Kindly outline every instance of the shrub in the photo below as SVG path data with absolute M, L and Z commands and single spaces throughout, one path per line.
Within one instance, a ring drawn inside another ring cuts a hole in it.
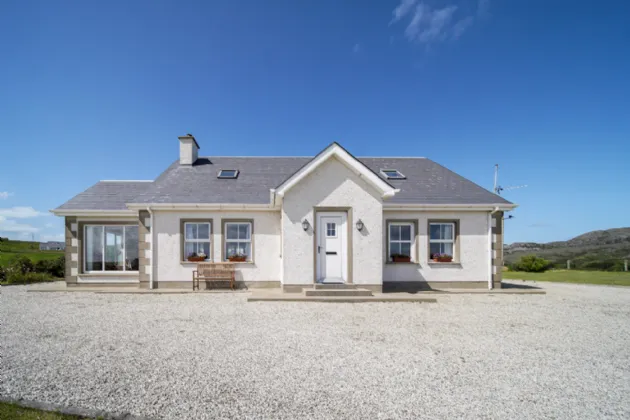
M 19 284 L 36 283 L 43 282 L 52 281 L 51 276 L 47 274 L 41 273 L 32 272 L 22 273 L 14 271 L 8 271 L 5 281 L 6 284 Z
M 552 263 L 551 262 L 542 258 L 532 255 L 522 257 L 516 262 L 509 267 L 513 271 L 536 272 L 543 272 L 552 267 Z
M 31 260 L 27 257 L 23 255 L 15 255 L 9 262 L 8 267 L 8 271 L 15 273 L 25 274 L 34 271 L 34 266 Z
M 62 255 L 54 260 L 48 262 L 50 264 L 48 273 L 55 277 L 60 278 L 64 277 L 65 273 L 65 256 Z
M 34 271 L 38 273 L 47 273 L 50 271 L 51 265 L 51 261 L 47 260 L 40 260 L 35 263 L 34 267 Z

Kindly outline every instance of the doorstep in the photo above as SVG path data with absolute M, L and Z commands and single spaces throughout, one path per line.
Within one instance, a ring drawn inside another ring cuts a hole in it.
M 261 302 L 265 301 L 286 302 L 313 302 L 344 303 L 390 302 L 434 303 L 436 303 L 437 299 L 423 295 L 403 293 L 375 293 L 371 296 L 320 296 L 322 295 L 311 296 L 304 294 L 283 293 L 282 291 L 268 290 L 257 290 L 252 292 L 246 301 L 251 302 Z

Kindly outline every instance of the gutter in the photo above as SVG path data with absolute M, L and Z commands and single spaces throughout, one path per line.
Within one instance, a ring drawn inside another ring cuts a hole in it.
M 151 253 L 151 269 L 149 274 L 150 278 L 150 282 L 149 289 L 153 289 L 154 283 L 154 273 L 155 269 L 154 256 L 155 255 L 154 248 L 155 244 L 154 229 L 154 215 L 152 210 L 150 206 L 147 206 L 147 210 L 150 215 L 150 225 L 151 247 L 150 245 Z
M 488 289 L 491 290 L 493 289 L 493 263 L 492 265 L 493 259 L 493 251 L 492 246 L 493 242 L 492 225 L 492 215 L 500 210 L 498 206 L 488 213 L 488 247 L 489 253 L 488 264 L 489 270 L 488 285 Z

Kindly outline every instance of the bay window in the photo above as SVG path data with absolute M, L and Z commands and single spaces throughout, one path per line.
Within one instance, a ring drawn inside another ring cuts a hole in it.
M 138 236 L 138 225 L 84 225 L 84 272 L 127 271 L 131 272 L 138 271 L 139 263 Z

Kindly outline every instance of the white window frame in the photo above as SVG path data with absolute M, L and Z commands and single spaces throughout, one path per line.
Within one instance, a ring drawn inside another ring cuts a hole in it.
M 410 243 L 410 256 L 411 262 L 415 262 L 414 254 L 415 248 L 415 240 L 414 223 L 410 222 L 401 222 L 389 221 L 387 229 L 388 233 L 387 253 L 388 251 L 387 260 L 389 262 L 393 261 L 391 255 L 391 243 Z M 391 240 L 391 226 L 410 226 L 410 239 L 408 240 L 398 239 L 400 240 Z
M 83 239 L 82 243 L 83 251 L 83 274 L 95 274 L 136 273 L 140 270 L 126 270 L 126 227 L 134 227 L 138 228 L 138 244 L 140 241 L 139 234 L 139 226 L 132 224 L 110 225 L 104 225 L 96 223 L 83 224 Z M 122 227 L 123 235 L 122 243 L 123 245 L 123 270 L 105 270 L 105 236 L 106 238 L 105 229 L 107 227 Z M 87 245 L 86 241 L 87 235 L 87 227 L 103 227 L 102 242 L 102 264 L 103 270 L 93 270 L 89 271 L 86 269 L 87 265 Z M 138 250 L 138 259 L 141 259 L 140 250 Z
M 453 253 L 452 260 L 455 261 L 457 257 L 456 252 L 456 222 L 429 222 L 429 230 L 428 234 L 429 242 L 429 258 L 431 255 L 431 246 L 430 248 L 431 243 L 448 243 L 452 244 Z M 452 229 L 452 239 L 431 239 L 431 225 L 450 225 Z
M 253 227 L 251 222 L 247 222 L 225 222 L 225 229 L 224 236 L 225 234 L 224 243 L 224 260 L 228 262 L 228 256 L 227 251 L 228 247 L 228 243 L 250 243 L 250 254 L 253 254 L 253 245 L 252 241 L 253 235 Z M 228 239 L 228 227 L 231 225 L 248 225 L 250 233 L 249 239 Z M 253 261 L 253 255 L 248 255 L 246 261 L 249 262 Z
M 186 261 L 188 257 L 185 255 L 186 245 L 187 242 L 194 243 L 208 243 L 209 245 L 208 250 L 209 248 L 209 253 L 212 253 L 212 224 L 210 221 L 206 222 L 194 222 L 184 222 L 184 226 L 183 239 L 184 239 L 183 248 L 184 255 L 183 256 L 183 260 Z M 209 239 L 186 239 L 186 225 L 194 225 L 204 225 L 204 224 L 208 225 Z M 205 261 L 212 261 L 212 256 L 207 254 Z

